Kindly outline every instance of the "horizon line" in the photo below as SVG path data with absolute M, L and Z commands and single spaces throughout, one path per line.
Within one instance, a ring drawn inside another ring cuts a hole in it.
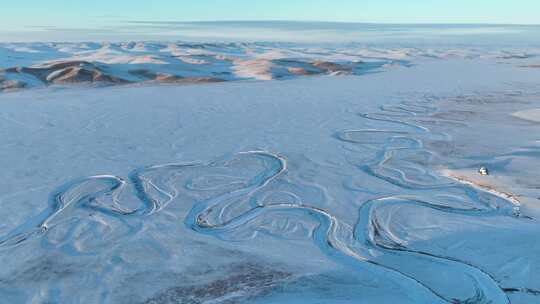
M 242 19 L 225 19 L 223 20 L 186 20 L 182 21 L 170 20 L 117 20 L 123 23 L 137 23 L 142 24 L 146 23 L 163 24 L 171 24 L 175 23 L 179 24 L 184 23 L 258 23 L 269 22 L 267 23 L 278 22 L 303 23 L 329 23 L 350 24 L 383 25 L 477 25 L 500 26 L 540 26 L 540 23 L 493 23 L 471 22 L 393 22 L 380 22 L 358 21 L 336 20 L 301 20 L 279 19 L 266 19 L 262 20 Z

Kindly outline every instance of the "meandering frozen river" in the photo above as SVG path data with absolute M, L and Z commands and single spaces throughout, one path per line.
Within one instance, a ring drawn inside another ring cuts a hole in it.
M 535 59 L 459 59 L 437 60 L 424 59 L 411 66 L 397 66 L 362 76 L 321 77 L 267 82 L 242 82 L 188 86 L 152 86 L 97 88 L 41 88 L 0 95 L 0 166 L 2 170 L 0 185 L 0 303 L 431 303 L 535 303 L 540 301 L 540 183 L 540 123 L 511 116 L 515 112 L 540 108 L 540 69 L 522 67 Z M 490 176 L 482 177 L 475 172 L 481 165 L 490 168 Z

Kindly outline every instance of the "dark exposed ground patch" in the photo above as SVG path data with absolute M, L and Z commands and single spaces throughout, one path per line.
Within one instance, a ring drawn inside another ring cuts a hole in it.
M 256 264 L 249 263 L 241 264 L 231 265 L 231 275 L 224 278 L 217 279 L 204 284 L 196 285 L 177 286 L 160 291 L 150 298 L 147 299 L 141 303 L 148 304 L 165 304 L 174 303 L 197 304 L 212 300 L 213 303 L 242 303 L 243 301 L 262 296 L 269 293 L 280 285 L 284 281 L 291 277 L 291 273 Z

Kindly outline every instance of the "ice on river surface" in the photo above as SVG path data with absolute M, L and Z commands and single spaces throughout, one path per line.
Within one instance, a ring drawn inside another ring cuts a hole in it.
M 236 82 L 190 86 L 162 86 L 156 85 L 107 87 L 49 86 L 0 94 L 0 166 L 3 172 L 0 181 L 0 303 L 503 303 L 535 303 L 540 301 L 540 210 L 539 205 L 540 123 L 512 113 L 531 113 L 540 107 L 540 69 L 533 68 L 537 55 L 505 57 L 477 50 L 474 56 L 443 56 L 407 55 L 407 64 L 378 65 L 369 73 L 315 77 L 292 77 L 285 81 Z M 489 176 L 480 176 L 477 172 L 482 165 L 489 169 Z M 386 52 L 385 63 L 395 60 Z M 293 48 L 281 50 L 289 56 Z

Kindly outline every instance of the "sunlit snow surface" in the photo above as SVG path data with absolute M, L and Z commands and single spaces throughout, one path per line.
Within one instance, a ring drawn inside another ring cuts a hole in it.
M 497 59 L 503 61 L 536 58 L 540 55 L 540 43 L 533 43 L 525 47 L 439 47 L 397 47 L 367 46 L 363 44 L 353 43 L 344 45 L 275 43 L 167 43 L 145 42 L 109 43 L 0 43 L 0 92 L 55 85 L 92 84 L 96 86 L 145 84 L 184 84 L 255 80 L 283 80 L 301 77 L 328 75 L 332 76 L 357 75 L 378 72 L 385 68 L 402 66 L 409 67 L 422 59 L 442 60 L 455 58 L 470 59 Z
M 220 73 L 225 81 L 287 79 L 283 81 L 244 81 L 186 86 L 139 85 L 98 87 L 43 81 L 63 73 L 41 69 L 34 76 L 5 71 L 3 78 L 24 80 L 28 89 L 0 93 L 0 166 L 3 172 L 0 181 L 0 303 L 472 303 L 540 303 L 540 124 L 531 118 L 540 106 L 540 72 L 535 48 L 506 50 L 462 48 L 433 49 L 392 49 L 345 46 L 339 48 L 245 44 L 70 44 L 3 44 L 2 68 L 47 66 L 52 62 L 83 61 L 131 83 L 141 83 L 128 71 L 135 68 L 184 77 L 213 77 Z M 328 68 L 359 66 L 338 72 L 328 70 L 319 77 L 308 77 L 303 73 L 290 73 L 290 68 L 305 68 L 323 61 Z M 490 176 L 480 176 L 476 172 L 481 165 L 490 168 Z

